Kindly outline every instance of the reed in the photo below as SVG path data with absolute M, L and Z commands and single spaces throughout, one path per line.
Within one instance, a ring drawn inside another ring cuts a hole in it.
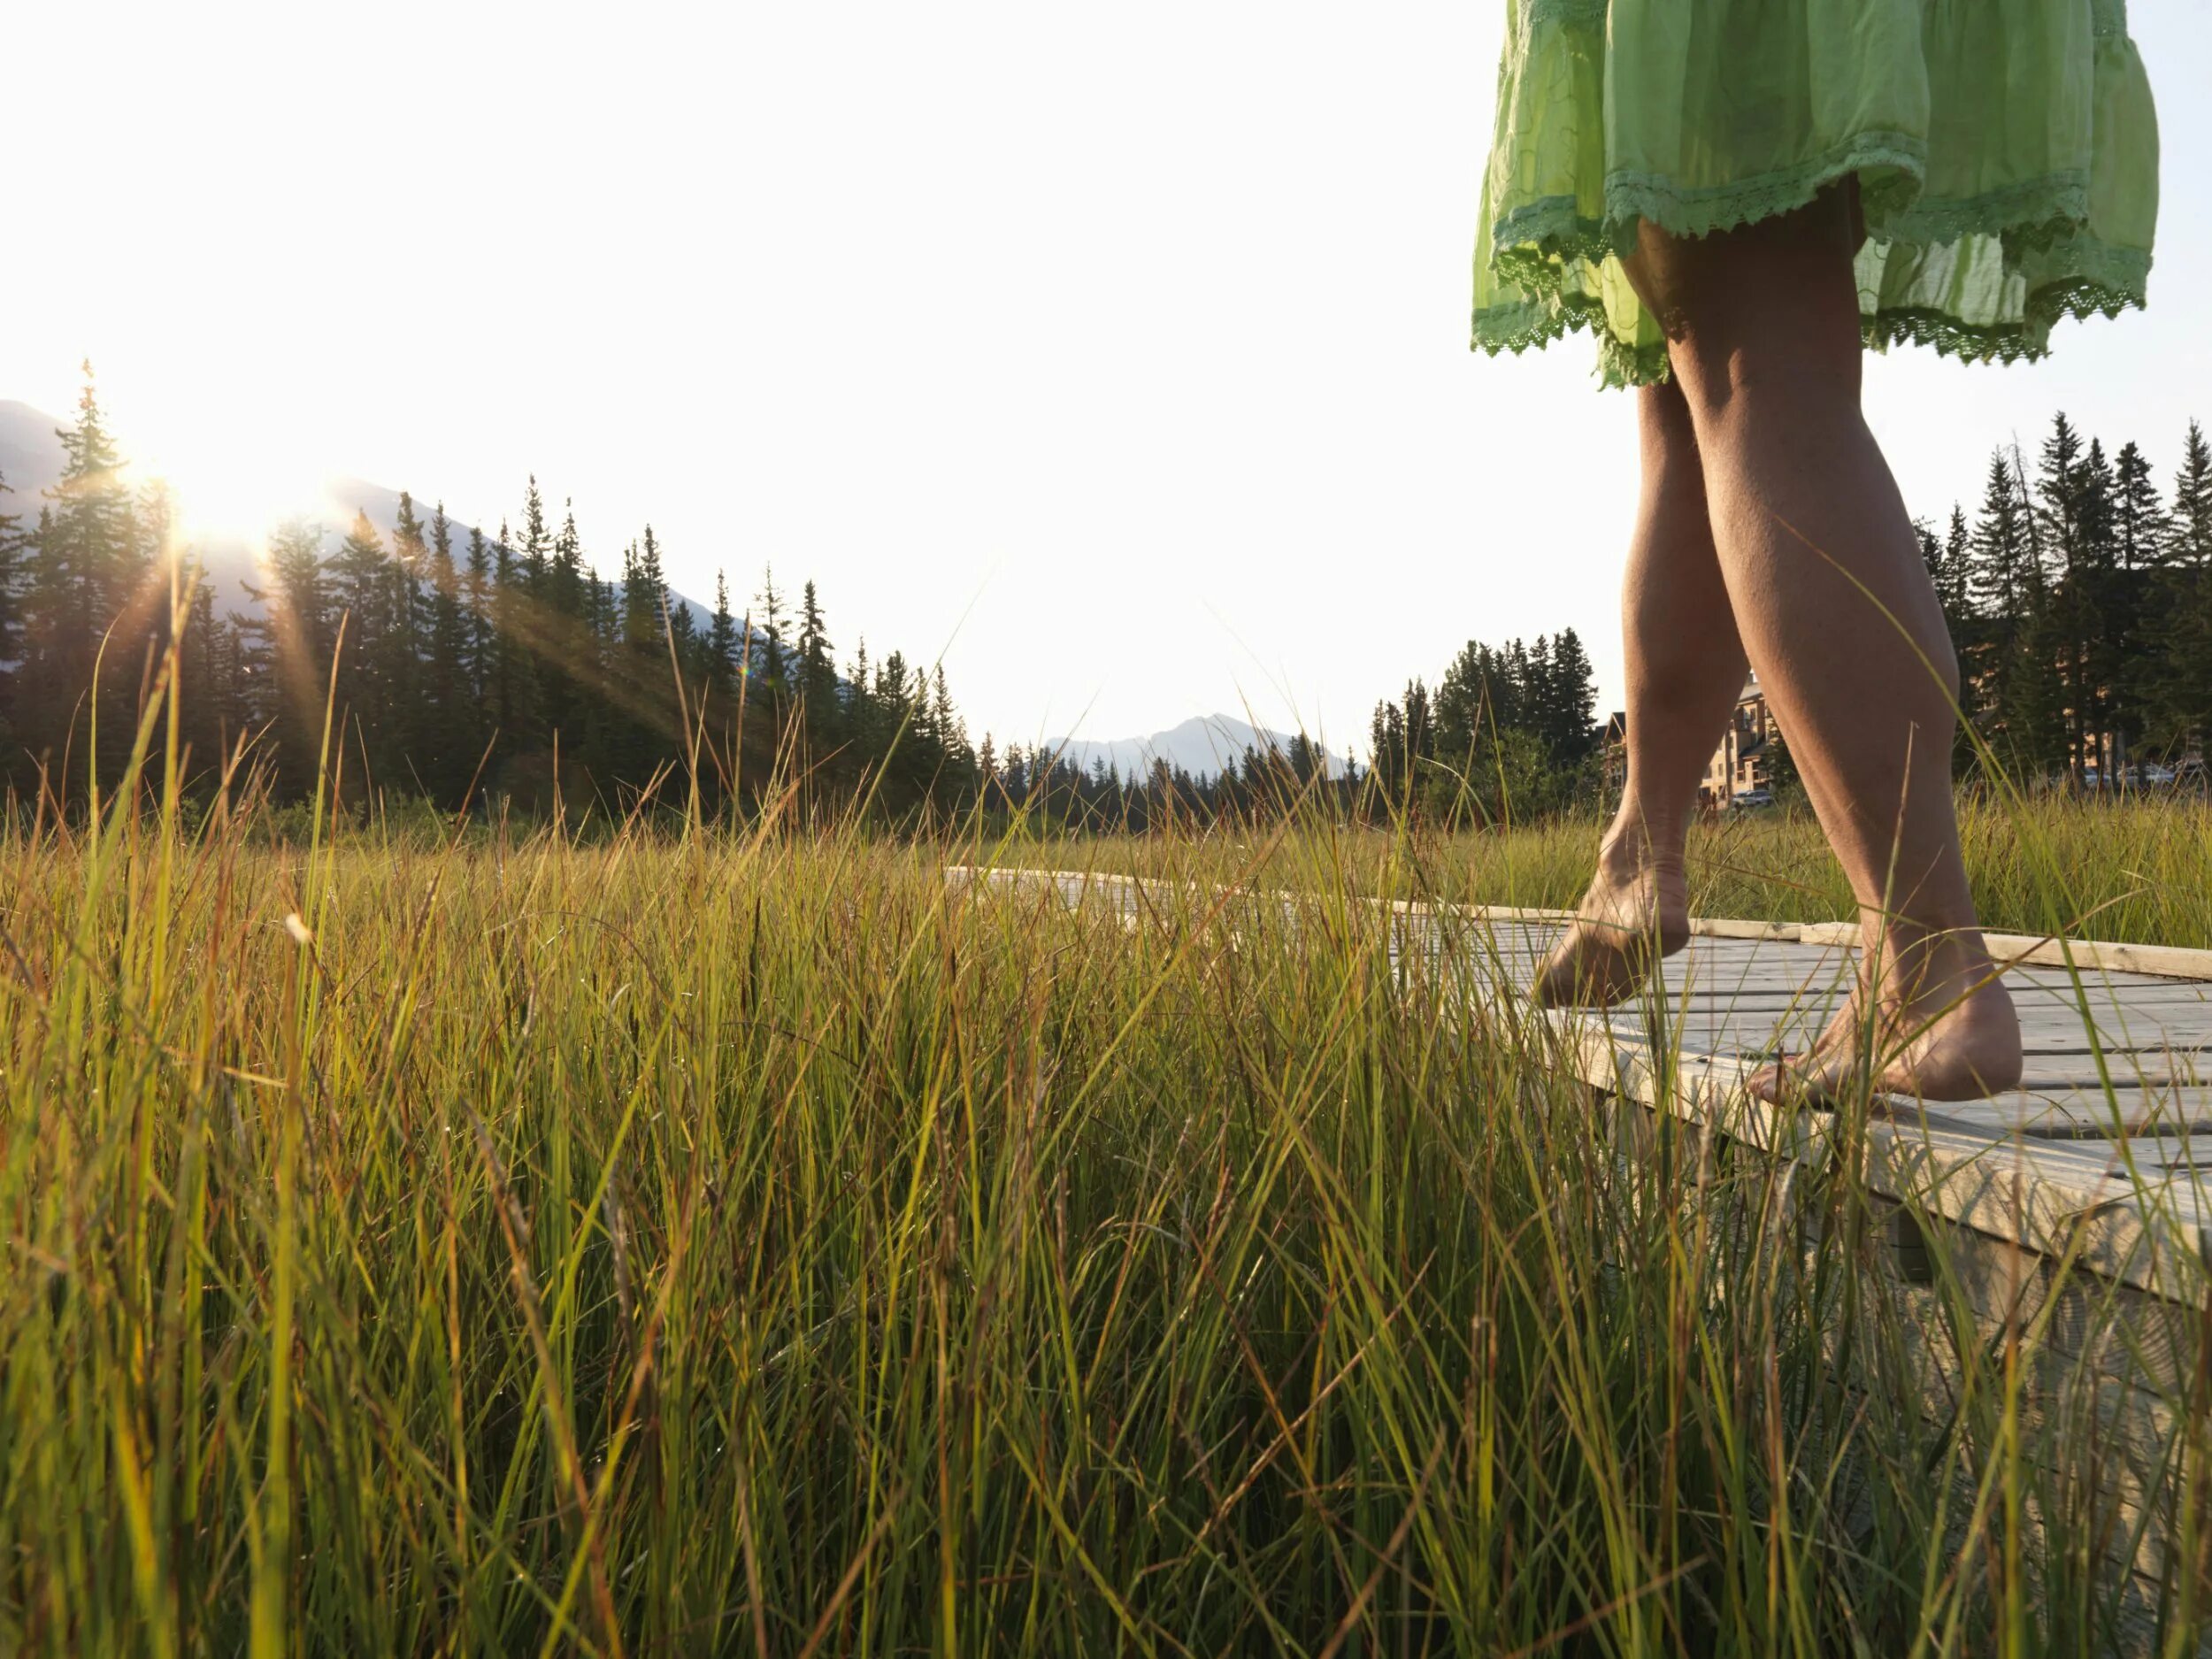
M 2081 1426 L 2101 1385 L 2032 1320 L 1992 1338 L 1958 1293 L 1899 1307 L 1850 1177 L 1629 1135 L 1555 1066 L 1548 1026 L 1393 951 L 1385 914 L 1350 895 L 1567 901 L 1587 826 L 1430 844 L 1305 821 L 1231 841 L 1087 842 L 1051 853 L 1189 879 L 1133 926 L 1031 896 L 962 892 L 941 872 L 1023 850 L 979 825 L 926 841 L 782 823 L 421 834 L 378 826 L 274 836 L 242 781 L 232 809 L 187 821 L 150 712 L 138 775 L 88 821 L 16 821 L 1 833 L 0 1102 L 0 1650 L 11 1653 L 1870 1653 L 2101 1652 L 2128 1620 L 2181 1644 L 2200 1633 L 2185 1574 L 2143 1605 L 2065 1526 L 2109 1448 Z M 1706 904 L 1832 914 L 1806 827 L 1785 822 L 1701 839 Z M 1992 820 L 1976 819 L 1977 856 L 2009 872 L 2007 903 L 2057 902 Z M 1227 919 L 1212 887 L 1226 874 L 1310 895 Z M 2054 812 L 2036 828 L 2085 880 L 2093 825 Z M 2129 856 L 2201 871 L 2181 824 L 2131 841 Z M 2196 1350 L 2173 1372 L 2172 1420 L 2202 1421 Z M 2179 1437 L 2174 1471 L 2196 1493 L 2208 1464 L 2197 1431 Z
M 1985 924 L 1993 930 L 2212 949 L 2212 798 L 2172 793 L 2100 797 L 2048 794 L 2018 797 L 1977 791 L 1962 796 L 1958 812 L 1969 872 Z M 1571 909 L 1589 879 L 1603 819 L 1573 814 L 1479 832 L 1440 833 L 1421 826 L 1327 826 L 1327 872 L 1364 894 L 1410 888 L 1435 901 Z M 1851 920 L 1856 916 L 1849 889 L 1811 813 L 1801 808 L 1711 817 L 1693 826 L 1686 858 L 1694 914 L 1785 921 Z M 1183 836 L 1020 837 L 999 854 L 1011 864 L 1088 868 L 1142 876 L 1188 871 L 1213 881 L 1291 879 L 1312 861 L 1313 816 L 1293 808 L 1301 833 L 1280 837 L 1260 826 Z

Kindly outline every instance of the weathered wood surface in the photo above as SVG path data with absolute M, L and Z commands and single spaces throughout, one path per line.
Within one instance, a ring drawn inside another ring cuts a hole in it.
M 1887 1100 L 1860 1142 L 1870 1187 L 1937 1216 L 2173 1300 L 2201 1303 L 2212 1256 L 2212 952 L 1993 936 L 2023 1020 L 2028 1056 L 2022 1087 L 1987 1100 L 1959 1103 Z M 1540 1015 L 1558 1034 L 1560 1062 L 1592 1086 L 1778 1151 L 1813 1151 L 1833 1130 L 1830 1114 L 1759 1102 L 1743 1086 L 1777 1051 L 1802 1046 L 1847 995 L 1854 970 L 1855 926 L 1701 919 L 1647 995 L 1615 1009 Z M 1517 999 L 1565 920 L 1558 912 L 1398 904 L 1392 904 L 1394 951 L 1463 977 L 1472 994 Z M 1233 927 L 1240 905 L 1315 903 L 1294 895 L 1255 890 L 1202 895 L 1137 879 L 1072 872 L 954 868 L 951 881 L 1051 891 L 1069 904 L 1101 906 L 1131 924 L 1151 913 L 1214 914 Z

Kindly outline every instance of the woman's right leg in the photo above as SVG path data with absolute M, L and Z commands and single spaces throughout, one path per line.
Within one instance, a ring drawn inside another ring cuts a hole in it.
M 1862 1006 L 1873 1013 L 1874 1077 L 1864 1080 L 1848 1020 L 1790 1070 L 1815 1092 L 1832 1094 L 1859 1080 L 1926 1098 L 1964 1099 L 2013 1086 L 2022 1064 L 2019 1026 L 1982 941 L 1959 847 L 1950 786 L 1957 672 L 1945 625 L 1895 483 L 1860 411 L 1860 319 L 1851 257 L 1857 237 L 1847 192 L 1832 191 L 1794 213 L 1694 240 L 1670 237 L 1647 225 L 1629 273 L 1669 333 L 1671 360 L 1694 419 L 1718 557 L 1741 638 L 1782 724 L 1818 816 L 1857 898 L 1865 940 Z
M 1701 458 L 1691 413 L 1678 385 L 1645 387 L 1637 393 L 1641 488 L 1623 588 L 1627 773 L 1622 803 L 1601 845 L 1597 871 L 1572 926 L 1538 974 L 1534 995 L 1548 1006 L 1607 1004 L 1634 995 L 1648 983 L 1653 960 L 1680 948 L 1689 937 L 1683 849 L 1702 776 L 1740 693 L 1747 664 L 1714 544 Z

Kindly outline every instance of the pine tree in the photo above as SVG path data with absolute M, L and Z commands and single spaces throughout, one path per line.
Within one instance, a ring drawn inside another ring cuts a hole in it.
M 1491 695 L 1495 724 L 1501 730 L 1523 727 L 1531 711 L 1532 683 L 1532 661 L 1527 647 L 1518 637 L 1509 641 L 1498 656 L 1491 678 Z
M 805 726 L 818 755 L 834 749 L 841 740 L 836 673 L 833 662 L 833 645 L 827 633 L 826 615 L 814 581 L 810 579 L 803 585 L 795 673 Z
M 1379 703 L 1371 727 L 1371 775 L 1379 797 L 1376 803 L 1385 812 L 1416 803 L 1416 792 L 1436 751 L 1429 690 L 1418 677 L 1409 682 L 1400 701 Z M 1472 642 L 1455 663 L 1468 690 L 1466 701 L 1461 706 L 1467 733 L 1474 731 L 1481 703 L 1477 649 Z M 1443 757 L 1446 764 L 1455 769 L 1463 763 L 1459 745 L 1474 741 L 1455 725 L 1450 739 L 1454 746 Z
M 1447 667 L 1435 687 L 1433 698 L 1433 750 L 1443 766 L 1461 774 L 1472 770 L 1492 725 L 1490 657 L 1487 648 L 1470 640 Z M 1386 778 L 1392 787 L 1402 787 L 1406 780 L 1403 757 L 1413 753 L 1411 729 L 1404 725 L 1404 709 L 1398 705 L 1384 705 L 1379 729 L 1370 731 L 1379 756 L 1387 749 L 1393 757 Z
M 573 618 L 583 614 L 584 568 L 580 541 L 573 515 L 572 500 L 564 500 L 565 519 L 554 540 L 549 572 L 549 608 L 557 615 Z
M 430 527 L 426 578 L 428 618 L 412 754 L 418 775 L 441 806 L 457 808 L 475 766 L 474 701 L 470 684 L 471 637 L 462 578 L 454 561 L 450 525 L 442 502 L 434 508 Z
M 2132 440 L 2123 446 L 2116 460 L 2112 526 L 2118 563 L 2123 569 L 2131 571 L 2154 566 L 2162 561 L 2166 535 L 2166 518 L 2152 473 L 2151 465 Z
M 697 625 L 689 603 L 672 589 L 664 587 L 663 626 L 675 661 L 695 672 L 703 660 Z
M 2183 463 L 2175 478 L 2173 507 L 2166 516 L 2166 531 L 2162 550 L 2162 562 L 2212 568 L 2212 449 L 2200 423 L 2192 419 L 2185 434 Z
M 527 476 L 518 557 L 520 567 L 518 580 L 525 592 L 540 605 L 546 600 L 552 542 L 546 521 L 543 501 L 534 472 Z M 503 528 L 502 542 L 507 541 Z
M 88 728 L 96 661 L 101 664 L 98 701 L 103 740 L 99 762 L 105 780 L 119 773 L 129 742 L 126 729 L 138 683 L 138 651 L 133 649 L 131 621 L 122 614 L 134 598 L 141 603 L 136 621 L 143 626 L 146 593 L 132 497 L 122 479 L 124 464 L 109 434 L 88 361 L 75 424 L 57 432 L 65 455 L 60 481 L 50 490 L 32 550 L 31 573 L 25 607 L 20 708 L 24 740 L 34 754 L 58 760 L 64 750 L 83 755 L 73 739 Z M 52 784 L 67 788 L 73 780 L 55 777 Z
M 557 736 L 564 753 L 577 754 L 582 747 L 587 710 L 583 690 L 593 680 L 590 645 L 585 615 L 586 578 L 581 548 L 572 510 L 565 511 L 563 525 L 546 549 L 541 506 L 533 475 L 526 501 L 524 538 L 526 564 L 537 572 L 531 592 L 534 602 L 531 615 L 540 710 L 549 736 Z
M 334 681 L 339 726 L 346 745 L 346 773 L 350 776 L 365 757 L 373 786 L 388 786 L 398 781 L 392 774 L 396 746 L 392 744 L 390 667 L 393 586 L 382 538 L 365 512 L 359 511 L 329 566 L 333 598 L 343 622 Z
M 782 638 L 783 601 L 774 584 L 772 566 L 764 566 L 763 587 L 756 600 L 756 612 L 761 619 L 759 636 L 762 657 L 761 669 L 763 681 L 772 695 L 780 695 L 787 683 L 787 672 Z
M 195 558 L 180 557 L 177 564 L 179 595 L 185 605 L 185 626 L 179 642 L 179 733 L 188 787 L 202 792 L 219 773 L 231 736 L 241 728 L 235 713 L 238 693 L 229 651 L 230 630 L 217 621 L 214 611 L 214 589 L 204 566 Z
M 1564 723 L 1561 716 L 1552 657 L 1552 641 L 1541 634 L 1523 654 L 1520 681 L 1523 690 L 1522 709 L 1517 724 L 1548 749 Z
M 701 653 L 691 635 L 689 613 L 671 597 L 657 534 L 649 523 L 640 541 L 626 549 L 618 610 L 619 643 L 613 676 L 630 712 L 620 761 L 626 780 L 641 786 L 657 770 L 681 762 L 687 752 L 687 713 L 696 713 L 687 687 L 680 705 L 672 673 L 680 664 L 688 677 L 706 678 L 699 670 Z
M 543 734 L 540 718 L 534 647 L 534 605 L 528 558 L 515 555 L 507 524 L 503 519 L 495 546 L 491 608 L 492 667 L 489 702 L 500 749 L 510 757 L 538 752 Z M 533 476 L 526 505 L 538 518 L 536 534 L 542 538 L 542 516 Z
M 480 526 L 470 526 L 469 546 L 461 588 L 465 631 L 465 673 L 468 695 L 480 718 L 471 723 L 473 728 L 481 726 L 480 713 L 491 680 L 493 648 L 493 614 L 492 555 Z
M 1944 613 L 1955 636 L 1963 632 L 1973 618 L 1974 611 L 1970 589 L 1970 537 L 1963 507 L 1955 502 L 1942 554 L 1945 579 L 1938 592 Z
M 622 636 L 626 646 L 634 652 L 664 652 L 662 617 L 666 603 L 666 584 L 656 538 L 650 525 L 646 526 L 641 548 L 634 544 L 628 554 L 624 580 Z
M 966 733 L 954 707 L 954 695 L 945 682 L 945 664 L 937 664 L 929 676 L 929 733 L 936 746 L 936 766 L 932 773 L 932 800 L 948 812 L 957 812 L 973 795 L 973 768 L 977 759 L 969 750 Z M 1188 792 L 1188 779 L 1179 779 L 1180 789 Z
M 1004 794 L 1000 764 L 992 733 L 987 730 L 977 750 L 977 776 L 979 796 L 987 810 L 1002 810 L 1008 805 Z
M 2001 449 L 1992 453 L 1981 507 L 1970 535 L 1963 581 L 1967 606 L 1975 624 L 1957 637 L 1964 703 L 1974 710 L 1985 741 L 2010 752 L 2011 760 L 2042 765 L 2039 738 L 2024 720 L 2024 700 L 2039 700 L 2040 682 L 2055 674 L 2055 665 L 2026 660 L 2021 648 L 2042 606 L 2042 573 L 2036 556 L 2032 511 L 2020 489 L 2017 459 Z
M 612 582 L 600 577 L 595 564 L 587 567 L 584 579 L 584 618 L 587 634 L 595 650 L 603 651 L 620 639 L 621 614 Z
M 1992 456 L 1981 511 L 1971 539 L 1971 558 L 1966 584 L 1976 611 L 2001 624 L 2000 636 L 2008 640 L 2024 622 L 2040 588 L 2039 572 L 2029 532 L 2029 509 L 2017 492 L 2014 462 L 2001 449 Z
M 2047 612 L 2035 641 L 2039 649 L 2057 651 L 2060 703 L 2064 732 L 2062 766 L 2078 780 L 2087 762 L 2090 687 L 2089 635 L 2093 627 L 2088 578 L 2092 519 L 2078 434 L 2061 411 L 2040 451 L 2037 486 L 2038 518 L 2051 551 Z
M 1576 631 L 1571 626 L 1562 630 L 1551 648 L 1553 726 L 1551 738 L 1554 763 L 1564 766 L 1578 764 L 1594 752 L 1598 733 L 1595 716 L 1597 696 L 1594 669 Z
M 0 762 L 4 762 L 18 741 L 17 677 L 11 665 L 18 661 L 22 644 L 22 612 L 27 545 L 18 514 L 0 510 Z M 0 472 L 0 498 L 15 493 Z M 5 772 L 0 770 L 0 784 L 6 781 Z
M 2194 749 L 2200 756 L 2212 734 L 2212 447 L 2200 424 L 2193 419 L 2186 431 L 2182 463 L 2174 478 L 2172 503 L 2161 543 L 2154 626 L 2148 630 L 2147 734 L 2154 744 L 2177 757 Z
M 2136 733 L 2125 682 L 2133 673 L 2139 607 L 2133 573 L 2124 568 L 2120 558 L 2118 480 L 2100 439 L 2091 436 L 2080 472 L 2082 552 L 2078 621 L 2081 669 L 2078 698 L 2086 757 L 2094 757 L 2102 780 L 2111 782 Z
M 2039 471 L 2035 490 L 2037 520 L 2050 540 L 2049 575 L 2055 580 L 2081 561 L 2082 513 L 2081 437 L 2062 411 L 2055 413 L 2052 429 L 2039 452 Z
M 733 714 L 740 647 L 741 643 L 735 620 L 729 608 L 727 584 L 723 570 L 716 570 L 715 605 L 706 641 L 708 693 L 715 706 L 726 718 Z
M 1958 706 L 1961 717 L 1954 736 L 1954 772 L 1961 777 L 1969 775 L 1978 763 L 1977 739 L 1985 725 L 1985 622 L 1976 605 L 1973 590 L 1974 542 L 1962 506 L 1955 503 L 1944 538 L 1932 562 L 1939 601 L 1959 669 Z M 1785 742 L 1775 741 L 1770 771 L 1778 787 L 1781 784 L 1780 767 L 1787 750 Z
M 857 641 L 855 656 L 847 671 L 842 703 L 842 722 L 848 749 L 860 768 L 864 769 L 878 753 L 878 710 L 873 697 L 869 656 L 864 637 Z
M 251 684 L 246 695 L 249 717 L 255 724 L 273 727 L 279 791 L 295 798 L 312 790 L 319 757 L 335 625 L 321 550 L 321 528 L 296 518 L 280 524 L 270 537 L 265 566 L 271 580 L 266 589 L 248 588 L 249 595 L 264 606 L 261 617 L 237 618 L 242 673 Z
M 386 703 L 388 786 L 412 784 L 407 767 L 409 744 L 428 724 L 421 672 L 426 650 L 426 636 L 430 618 L 425 584 L 429 580 L 431 554 L 412 495 L 403 490 L 396 515 L 391 551 L 387 568 L 388 592 L 383 635 L 378 645 L 378 667 Z
M 1964 710 L 1971 708 L 1971 687 L 1968 682 L 1969 638 L 1972 618 L 1963 613 L 1965 589 L 1966 532 L 1962 511 L 1955 505 L 1948 535 L 1941 538 L 1926 520 L 1915 518 L 1913 528 L 1950 638 L 1961 665 L 1960 708 Z M 1964 721 L 1955 735 L 1954 771 L 1963 770 L 1972 752 Z M 1778 744 L 1769 760 L 1769 776 L 1778 788 L 1783 782 L 1777 764 L 1786 749 Z
M 51 503 L 42 505 L 35 527 L 23 543 L 27 555 L 20 633 L 21 664 L 14 674 L 16 732 L 27 760 L 39 766 L 56 757 L 64 745 L 73 698 L 64 692 L 82 671 L 81 642 L 72 631 L 80 610 L 75 580 L 56 536 Z

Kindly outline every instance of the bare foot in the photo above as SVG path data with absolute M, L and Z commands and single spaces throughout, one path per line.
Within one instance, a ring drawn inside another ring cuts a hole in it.
M 1929 937 L 1897 950 L 1878 991 L 1870 992 L 1865 979 L 1808 1050 L 1755 1073 L 1747 1087 L 1758 1098 L 1778 1103 L 1786 1094 L 1802 1094 L 1816 1104 L 1831 1107 L 1862 1086 L 1870 1053 L 1873 1062 L 1872 1092 L 1932 1101 L 1973 1100 L 2014 1087 L 2020 1080 L 2023 1061 L 2018 1018 L 1978 933 Z M 1868 1033 L 1866 1010 L 1870 997 L 1874 1003 L 1873 1031 Z
M 1655 855 L 1634 836 L 1617 833 L 1601 848 L 1597 872 L 1571 924 L 1536 975 L 1531 994 L 1540 1007 L 1610 1006 L 1634 995 L 1647 983 L 1660 959 L 1681 949 L 1689 939 L 1686 878 L 1679 855 Z

